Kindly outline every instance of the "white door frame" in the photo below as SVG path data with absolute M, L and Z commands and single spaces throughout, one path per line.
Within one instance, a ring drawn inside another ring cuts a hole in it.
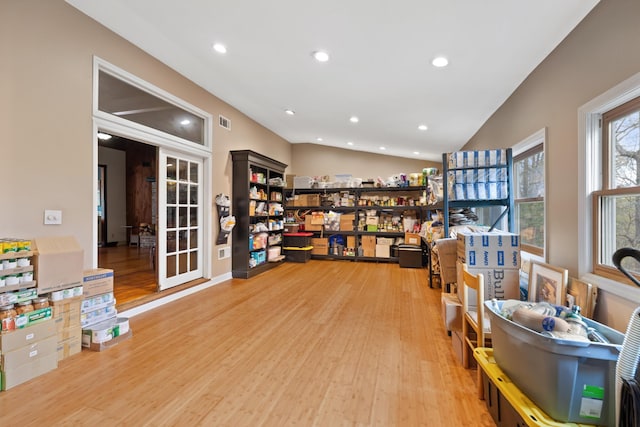
M 156 87 L 96 57 L 94 61 L 93 100 L 93 124 L 92 129 L 93 175 L 92 179 L 93 193 L 91 213 L 94 217 L 98 201 L 97 190 L 98 162 L 98 143 L 97 134 L 99 130 L 179 153 L 186 156 L 198 157 L 203 163 L 202 172 L 203 180 L 202 185 L 203 197 L 201 202 L 203 207 L 202 212 L 202 273 L 204 278 L 210 279 L 212 273 L 211 258 L 213 241 L 212 234 L 212 210 L 206 208 L 213 206 L 212 185 L 212 115 L 191 105 Z M 138 86 L 187 110 L 194 112 L 205 119 L 205 142 L 203 146 L 191 143 L 180 138 L 103 112 L 98 110 L 98 74 L 100 70 L 107 71 L 121 77 L 130 83 L 134 83 Z M 92 246 L 93 250 L 92 263 L 94 267 L 98 267 L 97 221 L 92 221 Z M 158 170 L 158 175 L 166 172 L 163 170 Z M 158 206 L 159 212 L 166 207 Z
M 159 206 L 165 206 L 165 209 L 159 209 L 158 214 L 157 228 L 158 244 L 157 250 L 158 264 L 158 290 L 164 290 L 202 277 L 203 263 L 203 227 L 203 221 L 205 208 L 203 196 L 203 169 L 204 163 L 201 157 L 186 155 L 178 151 L 160 148 L 158 155 L 159 171 L 167 170 L 167 158 L 173 158 L 179 162 L 184 160 L 198 164 L 198 177 L 197 181 L 198 191 L 197 246 L 197 269 L 183 273 L 178 272 L 179 268 L 175 266 L 176 274 L 167 278 L 168 265 L 166 261 L 167 257 L 167 238 L 168 233 L 167 226 L 167 179 L 166 174 L 159 174 L 158 181 L 158 200 Z M 181 180 L 178 178 L 176 190 L 176 205 L 180 206 L 180 190 Z M 176 224 L 175 229 L 180 230 L 180 216 L 178 207 L 175 217 Z M 177 231 L 175 241 L 176 253 L 180 252 L 179 245 L 179 231 Z M 190 212 L 186 216 L 190 219 Z M 176 168 L 179 174 L 177 163 Z

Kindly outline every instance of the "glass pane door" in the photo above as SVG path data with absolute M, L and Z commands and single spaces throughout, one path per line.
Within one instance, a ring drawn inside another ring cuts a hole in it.
M 159 289 L 163 290 L 202 277 L 202 247 L 203 243 L 202 222 L 203 215 L 202 210 L 203 191 L 202 178 L 203 163 L 201 159 L 170 152 L 161 148 L 160 154 L 159 219 L 159 246 L 158 255 L 159 277 Z

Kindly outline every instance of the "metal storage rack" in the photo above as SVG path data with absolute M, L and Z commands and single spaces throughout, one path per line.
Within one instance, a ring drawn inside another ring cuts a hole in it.
M 492 225 L 491 229 L 495 228 L 497 224 L 506 214 L 508 219 L 508 231 L 514 232 L 515 228 L 514 221 L 513 176 L 513 165 L 512 150 L 509 148 L 504 150 L 506 157 L 506 161 L 500 164 L 476 165 L 449 167 L 449 156 L 455 153 L 443 153 L 443 207 L 442 205 L 444 219 L 443 223 L 445 236 L 449 236 L 450 214 L 450 209 L 455 208 L 469 208 L 493 206 L 500 206 L 504 207 L 502 212 Z M 503 197 L 493 198 L 477 198 L 452 199 L 451 191 L 449 181 L 457 173 L 489 172 L 492 168 L 506 174 L 504 182 L 506 183 L 506 190 L 507 194 Z
M 289 198 L 295 195 L 316 194 L 323 196 L 334 193 L 347 192 L 354 196 L 354 206 L 297 206 L 285 205 L 285 211 L 297 210 L 306 211 L 321 211 L 325 212 L 332 211 L 339 213 L 350 213 L 355 215 L 354 227 L 353 231 L 341 230 L 322 230 L 322 236 L 327 237 L 334 235 L 355 236 L 357 246 L 363 236 L 370 236 L 396 238 L 405 236 L 405 231 L 368 231 L 360 229 L 362 225 L 359 221 L 360 214 L 367 210 L 376 211 L 380 214 L 401 215 L 405 211 L 415 211 L 417 220 L 421 225 L 429 211 L 435 210 L 435 206 L 427 205 L 418 205 L 362 206 L 358 205 L 365 195 L 382 195 L 391 197 L 408 196 L 418 199 L 422 196 L 426 197 L 427 186 L 413 187 L 377 187 L 339 188 L 285 189 L 285 197 Z M 312 254 L 313 259 L 340 259 L 358 261 L 399 262 L 399 256 L 381 257 L 359 255 L 357 250 L 354 255 L 331 254 L 323 255 Z M 320 231 L 314 231 L 316 236 L 320 236 Z M 425 245 L 423 241 L 421 245 L 424 249 Z

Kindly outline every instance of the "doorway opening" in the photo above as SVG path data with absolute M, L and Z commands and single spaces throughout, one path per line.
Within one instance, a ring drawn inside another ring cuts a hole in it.
M 145 298 L 156 293 L 158 289 L 157 266 L 157 185 L 156 187 L 158 147 L 111 134 L 109 139 L 99 140 L 98 151 L 99 175 L 99 207 L 98 211 L 99 231 L 98 266 L 114 270 L 114 295 L 119 305 Z

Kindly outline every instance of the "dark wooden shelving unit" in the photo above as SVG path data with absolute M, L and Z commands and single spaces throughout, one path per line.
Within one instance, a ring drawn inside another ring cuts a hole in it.
M 269 243 L 284 232 L 280 227 L 268 229 L 269 221 L 284 223 L 284 211 L 277 213 L 271 213 L 269 207 L 270 203 L 280 203 L 284 206 L 284 172 L 287 165 L 263 155 L 250 150 L 231 151 L 233 166 L 232 212 L 236 219 L 236 223 L 232 233 L 232 277 L 237 278 L 249 278 L 281 264 L 282 260 L 271 263 L 268 259 L 269 249 L 282 246 L 282 238 L 279 242 Z M 251 246 L 254 238 L 258 238 L 266 232 L 267 238 L 267 243 L 258 249 Z M 257 214 L 252 211 L 252 202 L 265 204 L 266 212 Z M 265 194 L 266 198 L 258 198 L 250 196 L 252 187 Z M 264 223 L 267 227 L 266 231 L 253 231 L 257 223 Z M 275 180 L 280 180 L 280 184 L 271 184 Z M 280 200 L 271 196 L 280 194 Z

